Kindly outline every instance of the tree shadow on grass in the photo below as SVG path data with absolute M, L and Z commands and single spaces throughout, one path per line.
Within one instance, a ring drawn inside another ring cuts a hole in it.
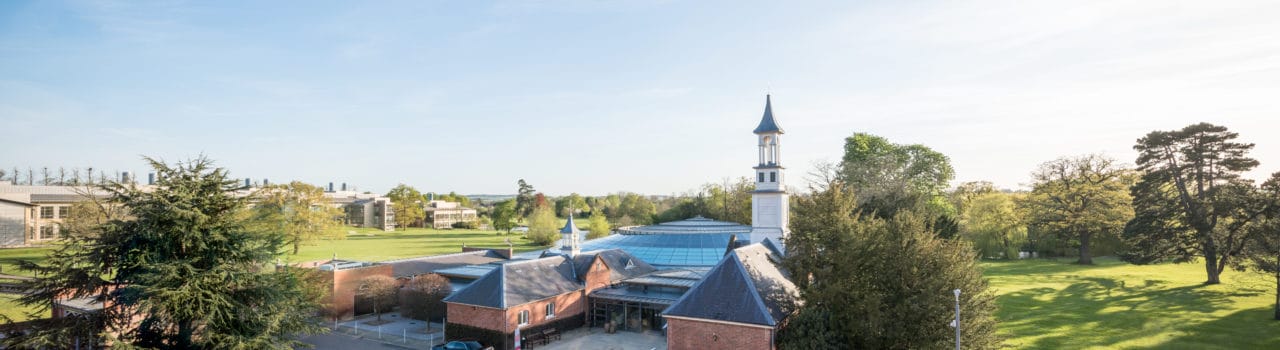
M 1197 324 L 1193 327 L 1187 327 L 1177 335 L 1166 342 L 1155 346 L 1164 349 L 1275 349 L 1280 348 L 1280 321 L 1274 320 L 1272 307 L 1258 307 L 1249 309 L 1244 309 L 1225 316 Z
M 1085 277 L 1062 277 L 1068 285 L 1064 288 L 1036 288 L 1017 291 L 999 297 L 1001 326 L 1006 332 L 1031 339 L 1030 343 L 1011 343 L 1014 347 L 1055 349 L 1106 346 L 1159 333 L 1194 327 L 1202 319 L 1212 317 L 1211 313 L 1231 308 L 1235 298 L 1255 296 L 1260 292 L 1251 290 L 1222 290 L 1198 284 L 1172 287 L 1169 282 L 1154 280 L 1126 280 L 1119 278 Z

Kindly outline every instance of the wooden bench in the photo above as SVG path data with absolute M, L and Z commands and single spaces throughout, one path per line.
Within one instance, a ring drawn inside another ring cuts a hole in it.
M 553 338 L 556 340 L 560 340 L 560 334 L 557 329 L 553 328 L 549 328 L 542 331 L 541 333 L 545 339 L 549 341 Z

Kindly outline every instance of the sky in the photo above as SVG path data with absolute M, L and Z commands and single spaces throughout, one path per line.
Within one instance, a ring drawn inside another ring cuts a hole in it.
M 1154 130 L 1172 130 L 1201 121 L 1224 125 L 1257 145 L 1251 155 L 1262 162 L 1253 179 L 1280 168 L 1280 3 L 1272 1 L 408 1 L 201 1 L 15 1 L 0 1 L 0 168 L 85 167 L 146 173 L 142 155 L 175 162 L 204 154 L 240 178 L 348 183 L 363 191 L 383 192 L 402 182 L 426 191 L 478 194 L 514 194 L 518 178 L 551 195 L 632 192 L 673 195 L 732 177 L 752 176 L 756 158 L 754 127 L 759 123 L 766 94 L 772 94 L 790 186 L 802 187 L 815 164 L 840 160 L 844 138 L 858 131 L 884 136 L 896 143 L 923 144 L 951 157 L 957 182 L 985 180 L 1010 189 L 1025 188 L 1036 165 L 1061 157 L 1098 152 L 1132 164 L 1134 140 Z

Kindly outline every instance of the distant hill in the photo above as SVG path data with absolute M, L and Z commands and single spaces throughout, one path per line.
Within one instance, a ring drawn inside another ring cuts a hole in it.
M 517 196 L 514 194 L 470 194 L 465 196 L 473 200 L 481 200 L 485 202 L 494 202 L 506 200 L 515 198 Z

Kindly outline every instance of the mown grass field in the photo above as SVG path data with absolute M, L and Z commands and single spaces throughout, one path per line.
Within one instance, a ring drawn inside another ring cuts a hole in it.
M 1223 284 L 1208 286 L 1201 284 L 1206 279 L 1202 264 L 1166 264 L 1146 266 L 1131 265 L 1112 259 L 1095 259 L 1095 267 L 1070 264 L 1070 258 L 1059 262 L 1044 260 L 1000 262 L 984 262 L 985 274 L 998 295 L 1000 330 L 1008 337 L 1007 345 L 1021 349 L 1106 349 L 1145 348 L 1174 349 L 1280 349 L 1280 321 L 1272 321 L 1276 284 L 1271 276 L 1257 273 L 1228 271 L 1223 276 Z
M 400 231 L 386 232 L 380 230 L 343 227 L 342 230 L 346 238 L 337 240 L 322 240 L 301 247 L 298 255 L 286 254 L 281 258 L 296 262 L 327 259 L 336 255 L 340 259 L 366 261 L 380 261 L 394 259 L 454 253 L 460 252 L 463 245 L 474 247 L 503 248 L 507 247 L 505 240 L 509 238 L 517 252 L 536 250 L 543 247 L 534 245 L 517 233 L 509 235 L 499 234 L 495 231 L 469 230 L 458 229 L 444 230 L 413 228 Z

